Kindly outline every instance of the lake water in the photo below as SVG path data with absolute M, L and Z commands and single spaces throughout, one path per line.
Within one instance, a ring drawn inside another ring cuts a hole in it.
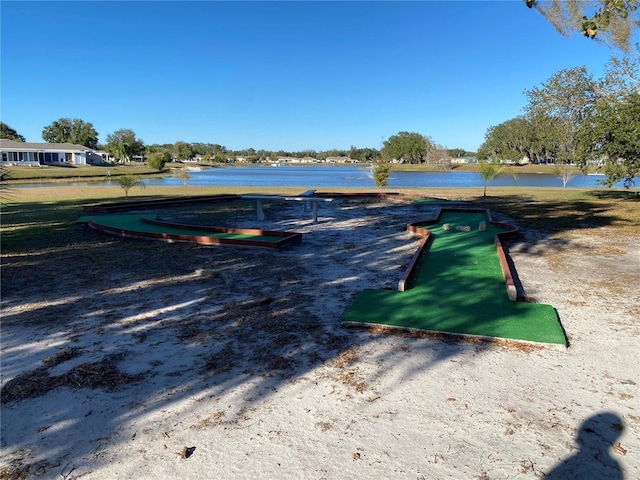
M 189 172 L 188 184 L 195 186 L 231 186 L 337 188 L 355 187 L 374 188 L 375 184 L 366 166 L 345 166 L 315 165 L 313 166 L 286 166 L 276 167 L 240 166 L 217 168 L 211 168 Z M 483 187 L 482 177 L 477 173 L 451 171 L 441 172 L 420 172 L 392 171 L 388 184 L 388 188 L 451 187 Z M 562 187 L 562 181 L 556 176 L 544 174 L 520 174 L 517 178 L 507 175 L 499 177 L 487 184 L 490 186 L 555 187 Z M 567 184 L 567 188 L 576 187 L 600 187 L 604 176 L 596 175 L 577 175 Z M 148 186 L 166 186 L 183 185 L 183 179 L 168 176 L 160 178 L 147 178 L 142 181 Z M 70 185 L 113 185 L 115 181 L 94 182 L 81 181 L 70 183 L 45 183 L 24 185 L 20 187 L 34 187 Z M 622 187 L 622 183 L 615 185 Z
M 189 173 L 188 184 L 196 186 L 218 186 L 313 187 L 359 187 L 370 188 L 376 186 L 366 167 L 360 166 L 318 166 L 245 167 L 213 168 Z M 424 172 L 392 171 L 388 184 L 389 188 L 434 187 L 483 187 L 483 179 L 478 173 L 449 171 L 445 172 Z M 553 175 L 537 174 L 523 174 L 514 179 L 511 175 L 498 177 L 488 184 L 493 186 L 562 187 L 562 181 Z M 568 183 L 566 187 L 598 187 L 604 176 L 594 175 L 577 175 Z M 148 179 L 143 182 L 147 185 L 182 185 L 182 179 L 171 177 Z

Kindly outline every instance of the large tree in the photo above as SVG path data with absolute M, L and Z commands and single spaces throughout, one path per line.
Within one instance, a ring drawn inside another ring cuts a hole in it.
M 42 132 L 42 137 L 46 142 L 53 143 L 70 143 L 85 146 L 92 149 L 96 149 L 98 145 L 98 134 L 91 122 L 85 122 L 80 119 L 60 118 L 44 128 Z
M 383 147 L 381 153 L 383 158 L 389 160 L 395 159 L 400 160 L 405 163 L 423 163 L 426 159 L 428 153 L 433 147 L 432 142 L 426 137 L 418 133 L 402 131 L 383 142 Z
M 144 151 L 144 144 L 142 140 L 137 138 L 135 132 L 130 129 L 120 129 L 106 136 L 107 143 L 105 147 L 106 151 L 116 158 L 122 161 L 131 161 L 132 156 L 142 154 Z
M 579 152 L 578 159 L 580 164 L 585 167 L 591 162 L 604 162 L 606 175 L 605 184 L 611 187 L 615 182 L 623 181 L 625 188 L 631 187 L 640 175 L 640 93 L 632 93 L 623 99 L 599 104 L 597 110 L 588 123 L 583 124 L 578 133 L 579 143 Z
M 188 160 L 194 157 L 194 150 L 190 144 L 183 141 L 179 141 L 174 144 L 173 149 L 173 154 L 177 160 Z
M 602 92 L 606 97 L 619 99 L 633 92 L 640 93 L 640 43 L 636 43 L 633 50 L 627 53 L 612 56 L 605 66 L 605 74 L 601 82 L 602 86 Z
M 640 25 L 640 0 L 523 0 L 529 8 L 534 8 L 542 14 L 561 34 L 566 35 L 578 32 L 587 37 L 598 40 L 626 51 L 629 49 L 633 33 Z
M 17 133 L 17 131 L 9 126 L 5 123 L 0 121 L 0 139 L 7 139 L 16 141 L 21 142 L 25 142 L 25 137 Z
M 525 157 L 534 160 L 534 154 L 531 150 L 534 142 L 532 125 L 525 117 L 517 117 L 495 126 L 491 126 L 485 135 L 485 140 L 478 150 L 478 158 L 481 160 L 490 160 L 494 162 L 498 162 L 506 160 L 518 161 Z
M 596 106 L 606 94 L 603 80 L 595 80 L 585 67 L 577 67 L 558 71 L 539 87 L 535 85 L 532 89 L 524 91 L 529 103 L 525 106 L 526 117 L 534 126 L 536 139 L 532 149 L 542 157 L 570 163 L 574 161 L 577 144 L 576 132 L 584 122 L 588 120 L 595 110 Z
M 535 163 L 547 162 L 560 163 L 573 163 L 575 151 L 575 138 L 571 124 L 560 118 L 542 114 L 538 114 L 530 117 L 517 117 L 506 121 L 498 125 L 490 127 L 485 136 L 485 140 L 479 149 L 477 155 L 480 160 L 502 161 L 507 160 L 518 161 L 525 158 Z
M 528 103 L 525 109 L 529 115 L 545 114 L 559 117 L 569 121 L 578 126 L 587 118 L 597 102 L 603 95 L 601 86 L 583 66 L 569 69 L 564 69 L 555 73 L 544 83 L 539 87 L 535 86 L 529 90 L 525 90 L 524 94 L 528 99 Z

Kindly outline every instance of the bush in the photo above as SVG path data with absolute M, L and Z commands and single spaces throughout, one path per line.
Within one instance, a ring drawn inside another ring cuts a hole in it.
M 373 177 L 377 187 L 386 187 L 391 173 L 391 165 L 387 163 L 378 163 L 373 168 Z
M 171 155 L 167 152 L 153 152 L 148 155 L 147 160 L 147 165 L 155 170 L 162 171 L 167 163 L 171 160 Z

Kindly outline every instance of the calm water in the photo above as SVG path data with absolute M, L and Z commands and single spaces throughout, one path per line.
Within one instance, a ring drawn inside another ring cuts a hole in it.
M 286 187 L 358 187 L 371 188 L 376 186 L 365 166 L 335 166 L 319 165 L 317 166 L 297 166 L 265 167 L 247 166 L 206 169 L 189 173 L 188 184 L 196 186 L 243 186 Z M 396 171 L 391 174 L 388 185 L 391 188 L 432 187 L 481 187 L 483 183 L 481 176 L 474 172 L 408 172 Z M 487 184 L 490 186 L 555 187 L 562 187 L 562 181 L 553 175 L 535 174 L 521 174 L 515 179 L 509 175 L 500 177 Z M 577 175 L 567 184 L 567 188 L 574 187 L 601 187 L 600 181 L 605 177 L 594 175 Z M 144 179 L 145 186 L 165 186 L 182 185 L 182 179 L 171 177 Z M 100 182 L 46 183 L 20 186 L 28 187 L 71 185 L 107 185 L 115 182 Z
M 298 166 L 264 167 L 246 166 L 248 167 L 214 168 L 190 173 L 188 184 L 196 186 L 234 186 L 329 187 L 375 187 L 375 183 L 366 168 L 361 166 Z M 476 172 L 414 172 L 398 171 L 391 174 L 388 185 L 392 188 L 411 187 L 479 187 L 483 185 L 482 177 Z M 531 174 L 522 174 L 515 179 L 511 176 L 501 176 L 488 184 L 494 186 L 555 187 L 562 187 L 562 181 L 553 175 Z M 596 187 L 604 177 L 592 175 L 578 175 L 568 183 L 566 187 Z M 182 179 L 167 177 L 163 178 L 145 180 L 146 185 L 182 185 Z

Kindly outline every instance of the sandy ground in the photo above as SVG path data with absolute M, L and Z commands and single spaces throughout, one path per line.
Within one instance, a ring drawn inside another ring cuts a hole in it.
M 295 230 L 304 233 L 303 244 L 279 251 L 226 247 L 210 248 L 115 239 L 87 231 L 87 242 L 31 255 L 2 255 L 2 478 L 101 479 L 216 478 L 392 479 L 640 478 L 640 406 L 638 396 L 640 354 L 639 239 L 602 237 L 589 230 L 554 239 L 529 229 L 508 246 L 527 296 L 555 306 L 572 345 L 519 348 L 379 333 L 342 327 L 338 318 L 362 288 L 394 288 L 419 240 L 403 230 L 406 223 L 431 217 L 433 207 L 374 201 L 342 201 L 320 206 L 320 222 L 314 225 L 299 205 L 281 209 L 267 208 L 262 228 Z M 256 227 L 255 220 L 237 224 Z

